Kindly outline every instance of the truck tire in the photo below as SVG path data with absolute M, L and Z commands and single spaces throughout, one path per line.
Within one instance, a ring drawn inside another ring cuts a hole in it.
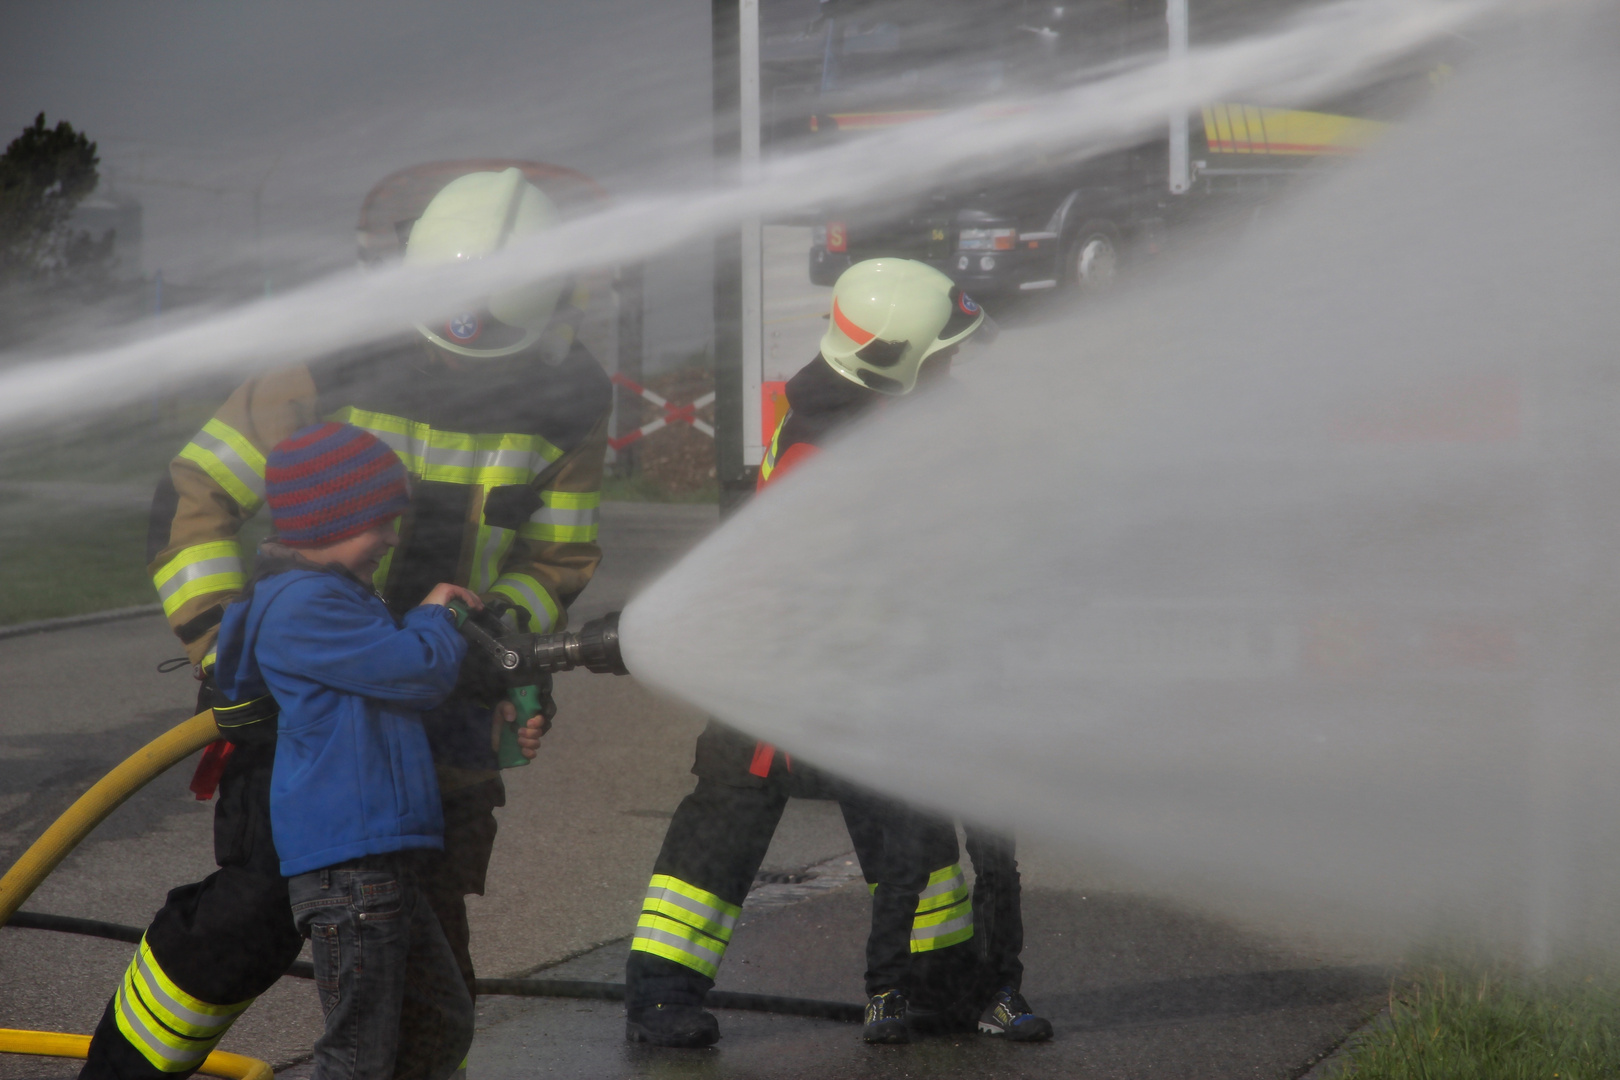
M 1098 220 L 1084 223 L 1075 233 L 1066 250 L 1065 261 L 1066 284 L 1074 295 L 1088 296 L 1106 292 L 1115 282 L 1119 274 L 1121 245 L 1118 231 L 1110 222 Z

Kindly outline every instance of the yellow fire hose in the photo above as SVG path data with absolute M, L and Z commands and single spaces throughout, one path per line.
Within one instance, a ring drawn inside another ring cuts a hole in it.
M 84 1059 L 87 1055 L 91 1037 L 84 1035 L 0 1029 L 0 1052 Z M 273 1080 L 273 1072 L 267 1063 L 256 1059 L 216 1050 L 209 1055 L 199 1070 L 203 1074 L 235 1080 Z
M 0 925 L 4 925 L 53 870 L 98 824 L 155 777 L 220 736 L 211 710 L 196 715 L 141 748 L 96 783 L 60 817 L 46 831 L 0 879 Z M 91 1039 L 85 1035 L 0 1029 L 0 1052 L 54 1057 L 85 1058 Z M 199 1071 L 208 1075 L 238 1080 L 273 1080 L 273 1071 L 264 1061 L 220 1051 L 210 1053 Z
M 96 783 L 63 814 L 45 832 L 0 879 L 0 925 L 4 925 L 50 873 L 96 826 L 149 781 L 220 736 L 211 709 L 196 715 L 141 748 Z

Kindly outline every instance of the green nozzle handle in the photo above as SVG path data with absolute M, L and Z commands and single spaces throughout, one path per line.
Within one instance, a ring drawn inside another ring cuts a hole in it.
M 517 728 L 542 710 L 539 688 L 533 685 L 509 688 L 506 698 L 517 707 L 517 718 L 515 722 L 502 725 L 498 755 L 500 769 L 528 766 L 532 761 L 521 753 L 517 739 Z
M 447 608 L 453 615 L 458 629 L 464 625 L 471 614 L 471 610 L 463 600 L 458 598 L 448 601 Z

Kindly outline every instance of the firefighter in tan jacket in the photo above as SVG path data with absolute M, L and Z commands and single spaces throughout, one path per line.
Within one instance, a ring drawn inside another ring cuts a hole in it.
M 411 608 L 435 583 L 447 580 L 511 603 L 510 617 L 535 632 L 557 627 L 598 566 L 597 519 L 611 390 L 606 374 L 572 335 L 574 308 L 556 284 L 506 291 L 413 334 L 258 378 L 240 387 L 176 457 L 154 500 L 148 564 L 167 616 L 208 690 L 214 640 L 223 610 L 247 581 L 238 531 L 263 506 L 265 455 L 277 442 L 316 420 L 337 420 L 365 429 L 393 448 L 411 475 L 411 506 L 399 523 L 401 539 L 373 578 L 378 592 L 396 613 Z M 207 751 L 194 788 L 220 788 L 215 824 L 216 874 L 170 892 L 100 1021 L 82 1077 L 189 1076 L 243 1010 L 283 974 L 300 949 L 269 829 L 267 796 L 275 738 L 274 702 L 225 703 L 207 698 L 229 739 Z M 445 849 L 422 882 L 472 988 L 464 894 L 482 892 L 496 826 L 492 810 L 504 802 L 486 707 L 457 696 L 424 718 L 437 765 L 445 815 Z M 492 253 L 517 237 L 551 226 L 556 213 L 549 199 L 516 168 L 463 175 L 440 190 L 411 228 L 404 259 L 424 265 Z M 413 1077 L 412 1039 L 435 1039 L 434 1017 L 405 1015 L 397 1077 Z

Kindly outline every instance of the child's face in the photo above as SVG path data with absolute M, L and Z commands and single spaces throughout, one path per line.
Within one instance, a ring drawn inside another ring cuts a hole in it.
M 304 556 L 314 562 L 329 565 L 340 565 L 362 579 L 370 581 L 386 553 L 398 544 L 399 536 L 393 520 L 331 545 L 303 549 Z

